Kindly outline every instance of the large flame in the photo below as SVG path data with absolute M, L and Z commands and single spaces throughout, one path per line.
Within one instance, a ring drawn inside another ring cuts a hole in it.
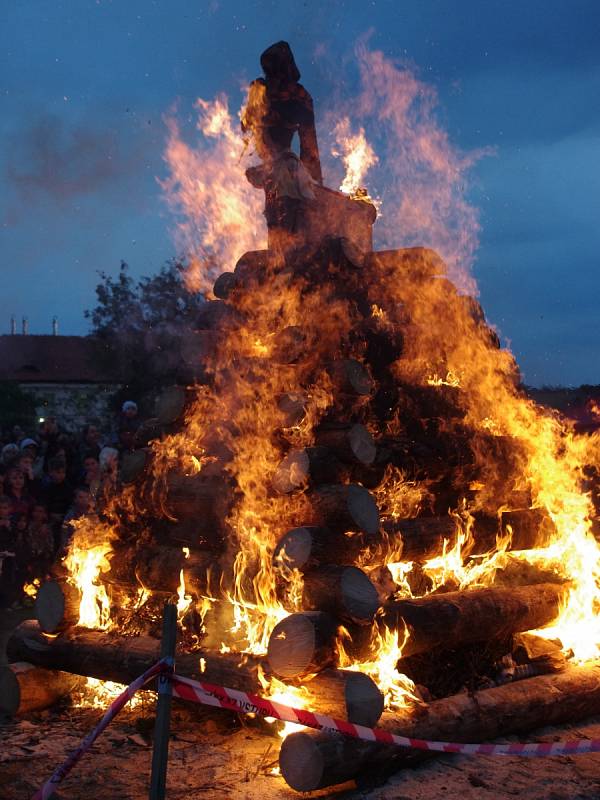
M 220 96 L 213 101 L 198 99 L 196 103 L 198 140 L 196 146 L 186 143 L 175 114 L 166 119 L 169 136 L 164 157 L 169 170 L 168 176 L 161 184 L 171 208 L 179 221 L 174 232 L 176 244 L 189 257 L 188 284 L 192 291 L 209 290 L 220 272 L 233 269 L 238 258 L 246 251 L 264 246 L 266 235 L 260 193 L 251 189 L 244 175 L 243 166 L 248 157 L 247 148 L 239 127 L 239 121 L 230 114 L 226 97 Z
M 194 596 L 185 567 L 179 575 L 179 615 L 182 619 L 194 598 L 207 629 L 208 640 L 226 650 L 264 654 L 272 628 L 291 611 L 301 609 L 302 576 L 272 561 L 275 544 L 286 529 L 305 522 L 311 510 L 305 493 L 276 494 L 271 481 L 286 448 L 314 445 L 316 427 L 336 398 L 326 365 L 337 357 L 364 359 L 364 349 L 350 336 L 371 308 L 369 322 L 404 333 L 404 349 L 390 369 L 398 383 L 451 394 L 462 414 L 458 422 L 441 415 L 432 422 L 450 435 L 468 435 L 479 478 L 464 486 L 465 496 L 449 512 L 456 521 L 456 534 L 438 556 L 419 566 L 429 581 L 421 593 L 452 584 L 461 588 L 491 584 L 506 561 L 509 537 L 500 538 L 491 553 L 470 558 L 475 511 L 495 516 L 519 498 L 519 505 L 544 510 L 557 528 L 553 543 L 545 548 L 510 555 L 547 568 L 569 581 L 569 597 L 557 623 L 541 633 L 558 639 L 580 659 L 600 656 L 600 548 L 591 533 L 592 503 L 583 483 L 585 465 L 600 465 L 600 435 L 581 436 L 559 415 L 540 408 L 523 394 L 512 354 L 500 348 L 476 301 L 460 294 L 455 287 L 477 293 L 469 270 L 477 246 L 478 214 L 466 199 L 466 175 L 479 155 L 456 152 L 436 120 L 436 92 L 413 74 L 360 44 L 357 53 L 362 80 L 359 95 L 334 114 L 338 149 L 347 169 L 343 191 L 356 192 L 368 171 L 374 195 L 383 199 L 385 215 L 375 231 L 381 246 L 428 246 L 440 252 L 454 285 L 444 276 L 441 261 L 431 275 L 413 276 L 374 265 L 366 277 L 368 302 L 361 318 L 354 302 L 332 288 L 266 264 L 264 287 L 254 287 L 236 297 L 237 324 L 218 339 L 210 386 L 199 387 L 183 431 L 153 442 L 152 496 L 161 498 L 168 470 L 200 474 L 219 461 L 211 449 L 216 441 L 229 455 L 221 477 L 235 487 L 235 501 L 224 514 L 230 535 L 220 587 Z M 179 220 L 175 240 L 190 255 L 189 287 L 207 290 L 220 271 L 231 270 L 244 251 L 259 248 L 264 240 L 263 197 L 245 181 L 243 165 L 246 145 L 223 97 L 197 103 L 199 144 L 187 144 L 174 118 L 168 121 L 169 136 L 165 157 L 170 173 L 163 185 Z M 66 562 L 83 597 L 80 625 L 108 627 L 109 600 L 102 583 L 114 530 L 96 522 L 79 523 Z M 366 663 L 355 663 L 342 651 L 342 665 L 372 674 L 393 709 L 417 698 L 410 681 L 396 671 L 406 635 L 382 630 L 374 657 Z M 374 493 L 384 520 L 415 518 L 436 499 L 432 481 L 418 479 L 392 466 Z M 303 355 L 293 366 L 276 357 L 278 333 L 291 326 L 303 335 Z M 401 551 L 391 545 L 385 555 L 400 594 L 411 594 L 412 563 L 403 562 Z M 376 438 L 406 436 L 400 401 L 383 423 L 366 422 Z M 285 395 L 301 396 L 305 414 L 293 425 L 286 422 L 278 401 Z M 142 511 L 125 496 L 116 499 L 124 526 Z M 490 452 L 492 442 L 511 452 L 508 478 Z M 273 696 L 302 702 L 286 688 L 270 686 Z M 379 158 L 368 141 L 378 142 Z

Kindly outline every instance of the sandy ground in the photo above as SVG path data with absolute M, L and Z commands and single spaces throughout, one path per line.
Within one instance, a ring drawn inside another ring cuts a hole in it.
M 381 785 L 381 775 L 367 775 L 361 785 L 350 784 L 316 793 L 312 797 L 375 800 L 463 800 L 525 797 L 530 800 L 600 800 L 600 754 L 573 757 L 536 759 L 447 756 L 398 773 Z M 200 709 L 179 705 L 174 709 L 168 778 L 168 799 L 181 800 L 196 798 L 255 800 L 291 799 L 300 797 L 271 771 L 276 764 L 280 740 L 226 712 Z M 89 800 L 103 796 L 115 800 L 141 800 L 147 797 L 151 755 L 150 744 L 154 704 L 150 698 L 135 709 L 125 709 L 60 787 L 57 797 L 66 800 Z M 6 720 L 0 724 L 0 798 L 4 800 L 29 800 L 36 789 L 102 715 L 101 709 L 71 707 L 31 714 L 20 720 Z M 544 729 L 527 738 L 546 741 L 561 738 L 600 738 L 600 718 L 573 727 Z

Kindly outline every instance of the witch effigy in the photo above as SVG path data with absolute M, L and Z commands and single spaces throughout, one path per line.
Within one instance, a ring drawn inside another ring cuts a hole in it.
M 246 175 L 252 185 L 265 190 L 265 213 L 270 239 L 274 243 L 279 241 L 283 247 L 290 237 L 300 232 L 303 226 L 303 208 L 306 202 L 315 200 L 314 186 L 323 184 L 311 95 L 299 82 L 300 74 L 288 43 L 281 41 L 271 46 L 262 53 L 260 60 L 265 77 L 254 80 L 250 86 L 247 105 L 242 116 L 242 131 L 251 134 L 255 150 L 262 163 L 247 170 Z M 294 134 L 298 134 L 300 149 L 299 157 L 292 149 Z

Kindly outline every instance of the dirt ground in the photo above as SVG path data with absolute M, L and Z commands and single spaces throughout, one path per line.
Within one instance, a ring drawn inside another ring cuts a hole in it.
M 527 800 L 600 800 L 600 754 L 540 759 L 447 756 L 395 774 L 380 786 L 382 775 L 367 775 L 359 787 L 354 783 L 316 793 L 311 797 L 374 800 L 469 800 L 477 798 L 504 799 L 526 796 Z M 227 712 L 178 705 L 174 708 L 168 777 L 168 799 L 209 798 L 216 800 L 290 800 L 299 796 L 271 771 L 276 765 L 280 739 Z M 94 725 L 102 714 L 102 709 L 63 707 L 0 723 L 0 800 L 28 800 L 66 755 Z M 114 800 L 143 800 L 147 797 L 151 755 L 150 744 L 154 705 L 151 696 L 135 709 L 125 709 L 60 787 L 56 799 L 81 800 L 104 797 Z M 526 738 L 545 741 L 563 738 L 600 738 L 600 717 L 575 726 L 545 729 Z

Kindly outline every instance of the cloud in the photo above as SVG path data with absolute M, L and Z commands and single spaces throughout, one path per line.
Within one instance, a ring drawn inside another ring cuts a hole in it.
M 25 130 L 12 137 L 8 150 L 11 154 L 10 163 L 5 166 L 5 177 L 8 185 L 12 188 L 21 204 L 28 204 L 49 201 L 62 205 L 75 196 L 90 194 L 117 179 L 130 170 L 120 150 L 116 134 L 79 125 L 70 125 L 57 117 L 47 115 L 37 119 Z

